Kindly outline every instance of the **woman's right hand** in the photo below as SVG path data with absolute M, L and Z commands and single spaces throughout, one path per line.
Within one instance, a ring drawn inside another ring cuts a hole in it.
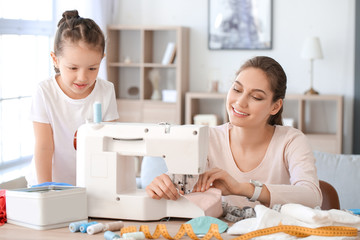
M 163 174 L 159 176 L 158 176 L 146 187 L 146 191 L 149 196 L 154 199 L 161 199 L 163 198 L 169 200 L 177 200 L 180 196 L 180 195 L 177 189 L 167 174 Z M 180 193 L 182 193 L 181 190 Z

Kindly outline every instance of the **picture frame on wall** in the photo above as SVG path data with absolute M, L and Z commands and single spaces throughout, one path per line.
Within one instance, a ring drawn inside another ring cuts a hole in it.
M 208 0 L 208 48 L 211 50 L 242 50 L 267 50 L 272 49 L 272 12 L 273 0 L 239 0 L 235 1 L 231 0 Z

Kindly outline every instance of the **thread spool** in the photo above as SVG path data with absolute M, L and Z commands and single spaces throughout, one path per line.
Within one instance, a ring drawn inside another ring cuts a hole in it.
M 126 233 L 122 234 L 122 238 L 124 239 L 128 239 L 143 240 L 145 239 L 145 236 L 143 232 L 129 232 L 131 233 Z
M 87 228 L 92 225 L 96 224 L 98 223 L 94 221 L 94 222 L 85 223 L 80 225 L 80 229 L 79 227 L 80 232 L 85 233 L 87 232 Z
M 111 231 L 106 231 L 104 234 L 104 236 L 105 240 L 114 240 L 121 239 L 121 237 L 117 234 Z
M 94 121 L 93 119 L 94 123 L 101 123 L 102 121 L 102 114 L 101 103 L 99 102 L 95 102 L 93 106 L 93 111 L 94 117 L 93 115 Z
M 90 226 L 88 226 L 87 230 L 86 230 L 88 234 L 92 235 L 96 233 L 102 232 L 104 229 L 104 224 L 100 223 L 95 224 Z
M 78 232 L 80 231 L 80 227 L 82 224 L 86 224 L 88 222 L 85 220 L 81 221 L 75 222 L 69 224 L 69 230 L 72 232 Z
M 104 226 L 104 231 L 118 231 L 122 228 L 124 227 L 124 223 L 121 221 L 117 221 L 115 222 L 105 223 Z

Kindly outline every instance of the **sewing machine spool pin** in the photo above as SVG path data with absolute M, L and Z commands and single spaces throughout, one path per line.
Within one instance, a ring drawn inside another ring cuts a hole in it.
M 165 132 L 166 134 L 170 133 L 170 129 L 171 125 L 169 123 L 165 122 L 160 122 L 159 125 L 164 125 L 165 127 Z

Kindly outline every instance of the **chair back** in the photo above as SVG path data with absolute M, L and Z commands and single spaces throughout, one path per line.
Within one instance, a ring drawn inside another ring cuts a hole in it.
M 319 181 L 321 192 L 322 192 L 323 200 L 321 207 L 322 210 L 339 209 L 340 209 L 340 204 L 338 195 L 336 190 L 332 185 L 325 181 L 321 180 Z

